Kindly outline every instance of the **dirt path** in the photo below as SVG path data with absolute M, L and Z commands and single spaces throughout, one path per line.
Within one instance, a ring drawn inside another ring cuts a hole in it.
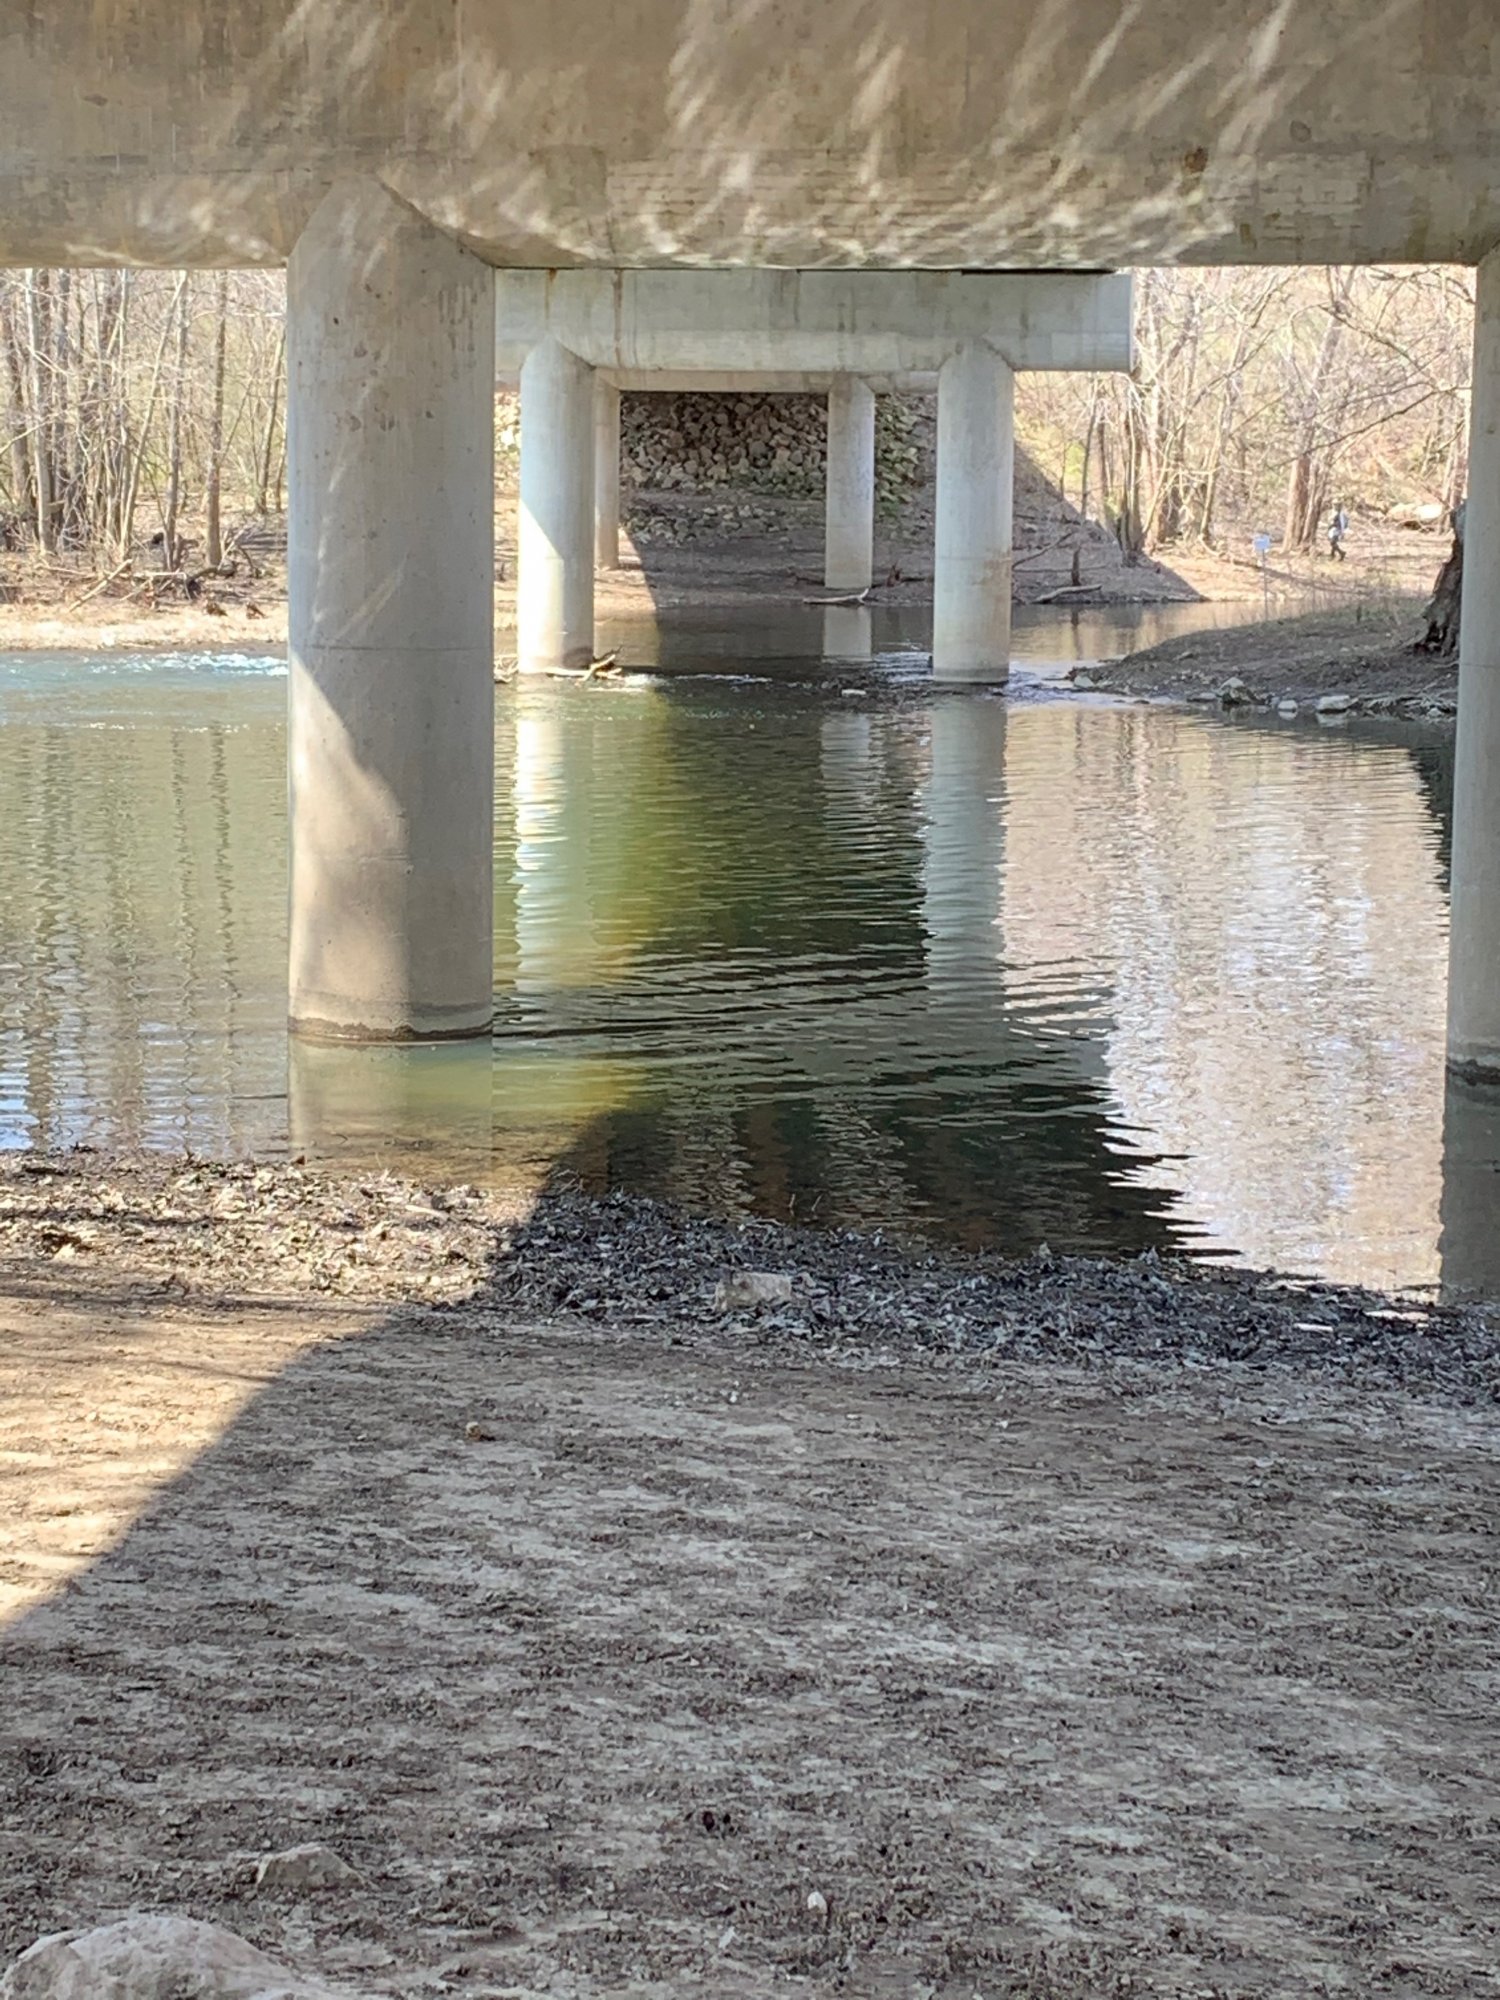
M 471 1282 L 474 1203 L 435 1208 L 394 1184 L 347 1195 L 344 1242 L 336 1185 L 305 1187 L 306 1222 L 255 1266 L 256 1181 L 203 1172 L 154 1208 L 127 1198 L 106 1246 L 90 1186 L 45 1183 L 52 1221 L 13 1205 L 0 1288 L 0 1676 L 0 1956 L 47 1930 L 145 1905 L 206 1916 L 357 1990 L 388 1995 L 885 1995 L 1437 1996 L 1491 1993 L 1500 1929 L 1500 1756 L 1494 1721 L 1500 1430 L 1493 1408 L 1317 1382 L 1305 1372 L 1186 1359 L 1095 1372 L 865 1338 L 825 1346 L 750 1322 L 620 1331 L 623 1312 L 543 1326 Z M 255 1856 L 309 1839 L 329 1841 L 362 1877 L 301 1900 L 252 1888 Z M 220 1252 L 236 1282 L 216 1291 L 209 1270 Z M 174 1229 L 184 1275 L 161 1274 Z

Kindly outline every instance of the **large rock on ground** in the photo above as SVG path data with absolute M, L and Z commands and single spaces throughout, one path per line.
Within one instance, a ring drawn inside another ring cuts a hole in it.
M 139 1914 L 93 1930 L 61 1933 L 33 1944 L 0 1981 L 0 2000 L 342 2000 L 329 1988 L 300 1978 L 230 1932 L 210 1924 L 171 1915 Z

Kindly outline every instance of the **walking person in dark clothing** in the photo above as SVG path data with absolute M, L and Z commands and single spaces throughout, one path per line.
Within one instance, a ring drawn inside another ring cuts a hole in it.
M 1327 531 L 1330 559 L 1347 560 L 1346 551 L 1343 545 L 1349 529 L 1349 517 L 1343 505 L 1339 503 L 1332 514 Z

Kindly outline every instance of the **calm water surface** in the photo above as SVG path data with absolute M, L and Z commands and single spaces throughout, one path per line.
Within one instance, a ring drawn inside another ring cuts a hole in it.
M 290 1050 L 284 1032 L 284 669 L 276 659 L 0 655 L 0 956 L 0 1143 L 305 1153 L 535 1187 L 630 1188 L 716 1209 L 897 1229 L 1010 1248 L 1179 1249 L 1388 1285 L 1493 1284 L 1497 1123 L 1492 1104 L 1450 1097 L 1445 1112 L 1441 1044 L 1451 748 L 1442 734 L 1373 723 L 1334 728 L 1048 696 L 1049 664 L 1118 651 L 1132 640 L 1129 613 L 1029 620 L 1017 637 L 1033 664 L 1009 700 L 962 694 L 888 707 L 751 665 L 705 628 L 621 633 L 626 656 L 669 671 L 602 687 L 547 681 L 501 692 L 498 721 L 496 1036 L 492 1045 L 406 1051 Z M 826 631 L 818 613 L 788 617 L 764 646 L 775 657 L 882 646 L 895 677 L 910 671 L 900 619 Z

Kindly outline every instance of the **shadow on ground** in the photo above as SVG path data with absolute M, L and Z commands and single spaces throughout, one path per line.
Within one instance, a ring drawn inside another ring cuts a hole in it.
M 846 1994 L 1166 1994 L 1473 1993 L 1494 1960 L 1494 1736 L 1487 1681 L 1496 1644 L 1494 1435 L 1476 1417 L 1189 1369 L 1090 1381 L 1067 1370 L 790 1344 L 747 1320 L 696 1338 L 521 1323 L 502 1301 L 515 1255 L 501 1230 L 477 1285 L 449 1304 L 393 1306 L 129 1289 L 117 1273 L 73 1285 L 12 1273 L 1 1308 L 12 1618 L 0 1635 L 6 1703 L 0 1945 L 143 1906 L 209 1917 L 349 1985 L 380 1992 L 769 1995 L 791 1977 Z M 330 1842 L 363 1878 L 296 1903 L 252 1888 L 256 1855 L 310 1839 Z

